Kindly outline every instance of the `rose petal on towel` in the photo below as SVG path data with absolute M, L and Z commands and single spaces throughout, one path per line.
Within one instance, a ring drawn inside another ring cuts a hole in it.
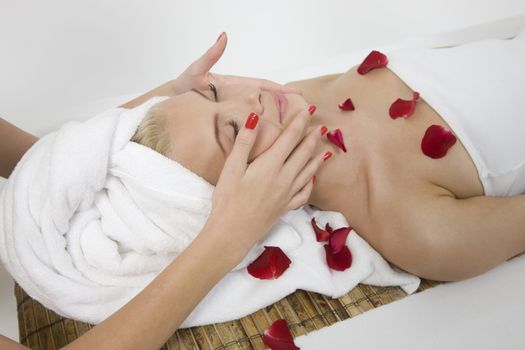
M 326 223 L 325 227 L 326 228 L 324 229 L 330 233 L 334 232 L 333 231 L 333 230 L 329 223 Z
M 286 271 L 291 263 L 291 261 L 283 251 L 278 247 L 268 246 L 264 246 L 265 250 L 260 255 L 260 256 L 247 266 L 248 273 L 254 277 L 261 279 L 277 279 Z
M 337 254 L 340 253 L 343 248 L 346 244 L 346 239 L 352 228 L 350 227 L 343 227 L 336 230 L 335 230 L 330 234 L 329 243 L 332 249 L 333 254 Z
M 263 333 L 263 342 L 272 350 L 301 350 L 294 343 L 292 335 L 287 324 L 286 320 L 280 319 L 273 322 Z
M 419 93 L 414 91 L 412 100 L 404 100 L 399 98 L 391 104 L 389 109 L 389 113 L 392 119 L 395 119 L 401 117 L 407 118 L 412 115 L 415 109 L 416 103 L 420 95 Z
M 363 75 L 376 68 L 385 67 L 388 63 L 388 59 L 386 55 L 378 51 L 374 50 L 373 49 L 360 65 L 357 70 L 359 74 Z
M 345 152 L 347 152 L 344 142 L 341 130 L 339 129 L 334 129 L 336 130 L 327 133 L 326 136 L 331 143 L 332 143 L 341 149 Z
M 334 270 L 339 271 L 343 271 L 347 269 L 351 266 L 352 262 L 352 256 L 349 249 L 345 244 L 339 253 L 335 254 L 331 248 L 330 244 L 325 244 L 324 247 L 326 255 L 326 260 L 329 267 Z
M 432 125 L 428 127 L 423 137 L 421 144 L 421 148 L 424 154 L 431 158 L 436 159 L 445 156 L 449 148 L 453 146 L 456 142 L 456 136 L 448 129 L 442 126 L 438 125 Z
M 316 240 L 319 242 L 323 242 L 328 240 L 330 236 L 330 232 L 326 230 L 324 230 L 317 226 L 317 224 L 315 218 L 312 218 L 311 223 L 311 224 L 316 235 Z
M 349 98 L 346 99 L 346 100 L 342 102 L 338 105 L 340 109 L 346 111 L 350 111 L 355 110 L 355 108 L 353 104 L 351 99 Z

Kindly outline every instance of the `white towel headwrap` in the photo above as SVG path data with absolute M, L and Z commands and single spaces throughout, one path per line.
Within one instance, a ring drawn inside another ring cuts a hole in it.
M 71 122 L 40 139 L 24 156 L 15 169 L 0 195 L 0 257 L 7 269 L 26 292 L 46 307 L 64 316 L 91 323 L 99 323 L 135 296 L 187 247 L 203 227 L 210 211 L 213 186 L 181 165 L 148 148 L 129 141 L 150 107 L 167 97 L 156 97 L 133 109 L 114 108 L 84 122 Z M 343 272 L 331 271 L 326 264 L 323 245 L 316 241 L 309 221 L 314 215 L 321 226 L 328 222 L 335 228 L 349 225 L 340 213 L 314 211 L 306 207 L 285 214 L 238 265 L 220 281 L 182 324 L 186 327 L 237 319 L 268 305 L 299 289 L 309 290 L 335 297 L 341 296 L 360 282 L 378 285 L 400 285 L 411 294 L 419 284 L 419 278 L 390 267 L 387 262 L 353 231 L 346 241 L 353 255 L 352 267 Z M 278 246 L 293 260 L 290 268 L 277 280 L 259 280 L 249 275 L 244 268 L 261 253 L 264 245 Z

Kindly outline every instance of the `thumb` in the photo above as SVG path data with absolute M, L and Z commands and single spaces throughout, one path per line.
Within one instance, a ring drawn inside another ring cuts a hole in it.
M 247 119 L 245 124 L 239 132 L 237 136 L 231 152 L 227 160 L 226 160 L 224 168 L 227 168 L 235 172 L 244 174 L 248 165 L 249 156 L 256 139 L 258 131 L 257 125 L 260 117 L 255 113 L 251 113 Z

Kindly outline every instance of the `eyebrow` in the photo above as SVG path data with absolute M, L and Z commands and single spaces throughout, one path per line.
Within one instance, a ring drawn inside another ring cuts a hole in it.
M 214 120 L 214 133 L 215 139 L 221 150 L 224 155 L 226 155 L 226 152 L 224 146 L 223 146 L 219 136 L 218 133 L 218 115 L 219 114 L 215 113 L 213 118 Z M 207 100 L 211 100 L 209 98 L 199 91 L 195 89 L 192 88 L 191 91 L 195 92 Z

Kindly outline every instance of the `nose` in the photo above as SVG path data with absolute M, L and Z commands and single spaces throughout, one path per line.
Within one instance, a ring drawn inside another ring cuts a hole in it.
M 253 88 L 247 93 L 246 98 L 249 105 L 256 114 L 262 115 L 264 111 L 264 106 L 262 102 L 262 92 L 260 88 Z

